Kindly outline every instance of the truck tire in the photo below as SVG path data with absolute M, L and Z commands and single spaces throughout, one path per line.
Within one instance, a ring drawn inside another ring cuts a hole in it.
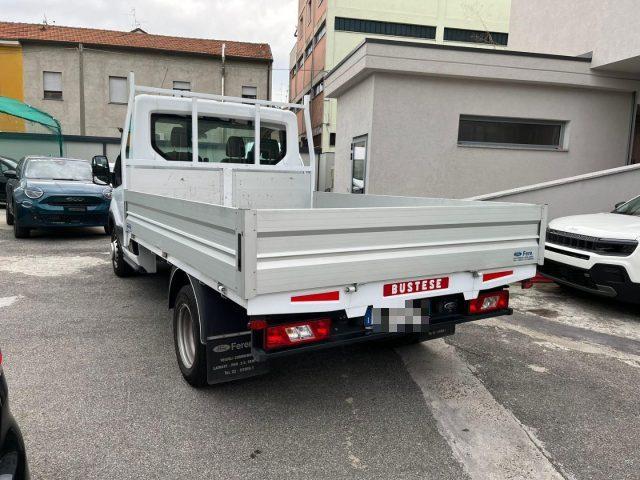
M 8 201 L 6 205 L 5 204 L 5 208 L 6 224 L 10 226 L 14 224 L 14 216 L 10 213 L 10 209 Z
M 177 293 L 173 315 L 173 323 L 174 343 L 177 361 L 182 374 L 186 381 L 194 387 L 199 388 L 207 385 L 207 371 L 206 348 L 200 341 L 200 319 L 196 299 L 191 285 L 187 284 Z
M 117 276 L 122 278 L 132 276 L 135 272 L 125 260 L 120 241 L 117 234 L 116 228 L 111 228 L 111 255 L 112 265 L 114 272 Z
M 28 228 L 23 227 L 19 226 L 18 222 L 14 219 L 13 225 L 14 229 L 14 237 L 17 238 L 29 238 L 30 236 L 30 229 Z

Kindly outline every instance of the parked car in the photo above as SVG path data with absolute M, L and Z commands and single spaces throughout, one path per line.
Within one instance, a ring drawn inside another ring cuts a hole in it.
M 4 173 L 6 171 L 11 170 L 15 170 L 17 166 L 17 162 L 11 158 L 0 156 L 0 204 L 6 203 L 6 185 L 8 180 Z
M 96 179 L 91 163 L 86 160 L 63 158 L 37 157 L 31 156 L 20 160 L 15 170 L 8 170 L 3 173 L 8 179 L 6 190 L 7 199 L 6 220 L 9 225 L 13 225 L 16 238 L 28 237 L 32 229 L 58 227 L 104 227 L 107 234 L 108 215 L 112 189 L 109 185 Z
M 540 272 L 559 283 L 598 295 L 640 304 L 640 250 L 638 246 L 640 238 L 640 196 L 629 201 L 617 205 L 611 213 L 604 213 L 573 216 L 556 219 L 550 222 L 545 250 L 545 262 Z
M 8 386 L 3 372 L 2 363 L 2 354 L 0 350 L 0 480 L 25 480 L 29 478 L 29 473 L 24 443 L 21 432 L 14 418 L 9 411 Z

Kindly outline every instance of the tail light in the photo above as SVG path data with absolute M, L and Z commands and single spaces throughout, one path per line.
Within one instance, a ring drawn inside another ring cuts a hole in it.
M 265 350 L 272 350 L 325 340 L 330 336 L 331 322 L 329 318 L 273 326 L 265 328 L 264 345 Z
M 509 304 L 509 290 L 501 290 L 503 291 L 498 291 L 480 294 L 477 299 L 471 300 L 468 305 L 468 310 L 470 314 L 481 314 L 508 308 Z

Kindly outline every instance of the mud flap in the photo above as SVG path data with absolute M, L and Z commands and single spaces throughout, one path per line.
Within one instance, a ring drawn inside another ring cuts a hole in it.
M 251 331 L 209 337 L 206 344 L 207 358 L 207 379 L 209 384 L 221 383 L 260 375 L 268 372 L 268 364 L 264 362 L 257 362 L 252 354 L 251 343 Z

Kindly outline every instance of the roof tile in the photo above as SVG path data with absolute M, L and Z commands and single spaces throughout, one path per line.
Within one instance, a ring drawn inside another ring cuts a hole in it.
M 222 45 L 225 44 L 225 54 L 230 57 L 272 60 L 271 48 L 268 44 L 264 44 L 168 36 L 143 33 L 106 30 L 88 28 L 68 27 L 53 25 L 0 22 L 0 40 L 34 41 L 72 43 L 82 43 L 87 45 L 158 50 L 168 52 L 176 52 L 191 53 L 215 56 L 222 56 Z

